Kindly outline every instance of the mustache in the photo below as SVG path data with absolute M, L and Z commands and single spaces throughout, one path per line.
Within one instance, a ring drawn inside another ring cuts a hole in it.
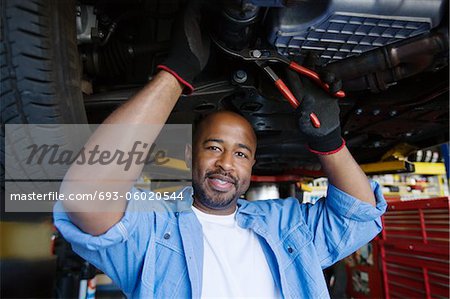
M 217 176 L 222 176 L 227 178 L 231 180 L 233 181 L 231 182 L 235 185 L 237 184 L 238 180 L 236 177 L 227 172 L 223 171 L 219 169 L 218 170 L 214 170 L 206 172 L 205 177 L 206 178 Z

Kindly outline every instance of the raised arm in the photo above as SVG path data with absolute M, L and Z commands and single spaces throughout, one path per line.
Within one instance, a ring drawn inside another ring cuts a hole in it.
M 382 230 L 382 224 L 380 216 L 384 213 L 386 205 L 379 187 L 375 184 L 371 185 L 365 175 L 348 150 L 341 135 L 339 116 L 339 106 L 337 100 L 312 83 L 306 80 L 301 80 L 299 87 L 299 77 L 292 78 L 293 74 L 287 75 L 291 83 L 297 83 L 293 89 L 297 97 L 303 100 L 296 112 L 299 120 L 299 129 L 306 138 L 310 151 L 317 155 L 330 184 L 327 196 L 313 204 L 302 204 L 298 206 L 302 213 L 303 219 L 311 232 L 314 246 L 322 267 L 326 268 L 355 251 L 375 237 Z M 339 81 L 334 80 L 333 75 L 325 80 L 331 87 L 332 93 L 339 89 Z M 315 113 L 321 124 L 318 128 L 311 125 L 310 113 Z
M 144 134 L 143 125 L 151 125 L 164 124 L 181 93 L 182 87 L 174 76 L 165 71 L 160 71 L 144 88 L 122 106 L 112 113 L 94 133 L 85 146 L 85 152 L 92 151 L 96 146 L 100 150 L 106 150 L 113 152 L 119 150 L 125 153 L 130 151 L 135 141 L 152 144 L 159 132 L 156 126 L 149 126 L 149 130 Z M 61 194 L 91 194 L 103 192 L 118 192 L 119 198 L 128 191 L 141 173 L 143 165 L 134 163 L 127 170 L 116 162 L 112 162 L 105 165 L 83 163 L 79 165 L 74 163 L 67 173 L 61 186 Z M 69 212 L 70 220 L 85 232 L 95 235 L 103 233 L 120 220 L 125 209 L 126 203 L 124 196 L 118 200 L 105 202 L 86 202 L 64 201 L 64 208 Z M 118 130 L 124 131 L 118 135 Z M 105 208 L 111 211 L 105 213 Z M 130 129 L 126 130 L 127 125 Z
M 98 127 L 85 146 L 84 153 L 94 150 L 114 152 L 121 151 L 126 154 L 132 150 L 136 141 L 141 142 L 138 149 L 146 155 L 151 146 L 143 148 L 142 144 L 152 145 L 175 105 L 183 90 L 188 93 L 193 91 L 192 80 L 204 68 L 209 56 L 209 45 L 202 37 L 200 26 L 200 8 L 189 6 L 178 19 L 174 27 L 171 49 L 168 57 L 163 64 L 157 67 L 161 70 L 144 88 L 115 111 Z M 83 163 L 79 165 L 75 163 L 71 166 L 66 175 L 60 189 L 62 194 L 98 194 L 102 192 L 116 192 L 118 200 L 112 201 L 98 201 L 89 203 L 72 201 L 64 201 L 64 207 L 73 223 L 85 232 L 94 235 L 98 235 L 105 232 L 121 219 L 126 207 L 125 193 L 129 191 L 139 176 L 144 165 L 140 163 L 132 163 L 126 168 L 114 161 L 105 165 Z M 191 47 L 189 40 L 196 40 L 195 47 Z

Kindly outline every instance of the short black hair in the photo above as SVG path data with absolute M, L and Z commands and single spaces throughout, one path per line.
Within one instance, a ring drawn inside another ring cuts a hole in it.
M 194 119 L 192 125 L 192 140 L 194 143 L 196 136 L 197 132 L 200 125 L 209 115 L 219 112 L 230 112 L 235 113 L 244 118 L 248 120 L 246 116 L 239 110 L 233 106 L 225 108 L 220 108 L 213 111 L 211 111 L 207 113 L 199 113 Z

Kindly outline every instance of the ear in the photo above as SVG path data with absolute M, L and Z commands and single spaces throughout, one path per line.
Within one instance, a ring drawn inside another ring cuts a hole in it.
M 186 144 L 185 149 L 185 161 L 186 165 L 190 170 L 192 167 L 192 145 L 190 144 Z

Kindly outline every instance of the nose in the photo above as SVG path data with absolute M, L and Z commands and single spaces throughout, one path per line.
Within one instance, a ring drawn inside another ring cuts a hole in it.
M 229 171 L 233 170 L 234 166 L 233 165 L 233 156 L 231 152 L 225 151 L 217 158 L 215 165 L 217 167 L 219 167 L 225 171 Z

